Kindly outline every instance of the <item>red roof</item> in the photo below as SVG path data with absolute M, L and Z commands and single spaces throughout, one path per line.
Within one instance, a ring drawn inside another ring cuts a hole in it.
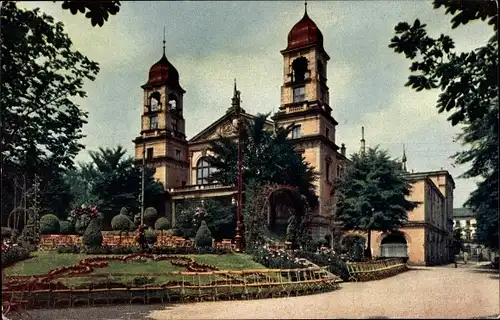
M 311 20 L 306 11 L 301 20 L 295 24 L 291 30 L 288 35 L 288 45 L 285 50 L 295 49 L 311 45 L 323 45 L 323 36 L 321 32 L 317 26 L 314 21 Z
M 175 67 L 168 61 L 167 57 L 163 54 L 162 58 L 157 62 L 150 68 L 148 81 L 145 85 L 160 84 L 167 84 L 171 86 L 176 88 L 180 88 L 179 79 L 179 74 Z

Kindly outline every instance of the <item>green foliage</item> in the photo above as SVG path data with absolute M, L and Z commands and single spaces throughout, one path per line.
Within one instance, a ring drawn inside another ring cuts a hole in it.
M 79 52 L 72 50 L 72 42 L 64 31 L 62 23 L 58 22 L 38 9 L 32 10 L 18 9 L 14 1 L 3 1 L 1 15 L 2 78 L 1 85 L 2 151 L 9 155 L 4 161 L 15 163 L 27 172 L 35 170 L 42 172 L 40 166 L 56 167 L 60 165 L 67 167 L 72 165 L 72 160 L 83 147 L 78 141 L 82 136 L 82 127 L 87 116 L 71 99 L 75 97 L 85 98 L 86 94 L 82 89 L 85 78 L 93 81 L 99 70 L 98 64 L 89 60 Z
M 128 212 L 127 208 L 123 207 L 120 210 L 120 214 L 123 215 L 127 216 L 127 217 L 131 218 L 133 216 Z
M 73 233 L 73 225 L 68 221 L 60 221 L 60 234 L 68 235 Z
M 151 227 L 153 226 L 158 214 L 156 209 L 152 207 L 149 207 L 145 209 L 144 214 L 144 223 L 149 226 Z
M 346 229 L 367 231 L 369 235 L 372 230 L 385 232 L 399 229 L 407 220 L 407 212 L 414 209 L 419 203 L 407 201 L 405 197 L 411 193 L 411 186 L 401 170 L 399 163 L 390 159 L 386 151 L 369 148 L 366 153 L 352 154 L 351 162 L 347 164 L 346 172 L 335 181 L 335 195 L 337 199 L 337 217 Z
M 125 231 L 129 231 L 130 230 L 133 223 L 127 216 L 120 213 L 114 217 L 113 218 L 111 222 L 111 226 L 113 230 Z
M 196 247 L 201 248 L 213 247 L 212 246 L 212 235 L 209 228 L 208 227 L 207 223 L 204 221 L 202 221 L 198 230 L 195 237 L 195 241 Z
M 10 237 L 12 233 L 12 229 L 11 229 L 7 227 L 1 227 L 1 234 L 2 238 L 10 238 Z
M 155 244 L 157 240 L 157 235 L 155 231 L 151 229 L 149 229 L 145 231 L 145 235 L 146 243 L 147 243 L 151 245 Z
M 105 148 L 99 148 L 98 152 L 90 151 L 92 162 L 85 164 L 80 164 L 80 168 L 72 172 L 68 177 L 71 182 L 72 187 L 75 191 L 80 202 L 87 203 L 97 203 L 103 215 L 103 227 L 108 228 L 114 215 L 123 208 L 130 208 L 131 212 L 135 212 L 139 211 L 139 202 L 141 191 L 141 181 L 142 177 L 141 168 L 134 166 L 134 162 L 133 158 L 126 156 L 126 151 L 120 146 L 113 149 Z M 145 176 L 145 205 L 161 208 L 164 204 L 163 199 L 164 190 L 162 185 L 154 180 L 154 171 L 146 167 Z M 82 202 L 89 199 L 97 199 L 97 202 L 90 201 Z M 131 213 L 128 217 L 132 218 Z
M 293 144 L 288 138 L 293 126 L 289 126 L 285 128 L 278 128 L 274 131 L 265 128 L 268 115 L 258 114 L 253 121 L 244 123 L 243 146 L 244 167 L 242 180 L 246 182 L 254 180 L 260 184 L 271 183 L 296 186 L 301 194 L 306 196 L 311 207 L 315 207 L 317 203 L 317 197 L 315 193 L 314 181 L 316 177 L 314 170 L 301 156 L 296 153 Z M 221 137 L 211 143 L 210 148 L 214 155 L 206 158 L 209 163 L 218 170 L 212 174 L 211 180 L 220 182 L 225 185 L 235 185 L 237 180 L 237 143 L 233 138 Z
M 109 15 L 114 15 L 119 12 L 120 8 L 120 1 L 112 1 L 63 1 L 62 5 L 62 9 L 70 11 L 75 16 L 78 12 L 85 13 L 85 17 L 90 19 L 92 26 L 98 25 L 101 27 L 103 26 L 104 22 L 108 20 Z
M 83 236 L 82 241 L 83 239 L 83 244 L 87 246 L 88 247 L 99 247 L 101 246 L 103 241 L 102 230 L 102 222 L 100 218 L 95 218 L 90 221 L 90 223 L 84 233 Z
M 234 237 L 234 233 L 236 226 L 236 209 L 233 205 L 232 207 L 230 198 L 219 197 L 215 198 L 204 199 L 203 205 L 200 201 L 185 201 L 176 206 L 176 228 L 180 229 L 180 230 L 185 237 L 194 237 L 201 223 L 201 220 L 195 218 L 196 209 L 199 208 L 205 212 L 204 219 L 212 233 L 213 237 L 217 240 L 226 239 L 231 239 Z
M 59 234 L 60 230 L 60 222 L 56 215 L 50 214 L 46 214 L 40 218 L 40 232 L 43 234 Z
M 432 38 L 427 34 L 426 25 L 417 20 L 411 25 L 406 22 L 399 23 L 395 28 L 396 36 L 392 38 L 389 46 L 397 53 L 404 53 L 412 62 L 410 69 L 412 73 L 406 85 L 418 90 L 438 88 L 442 91 L 437 102 L 438 112 L 453 112 L 448 119 L 452 125 L 463 124 L 462 130 L 457 139 L 469 148 L 454 155 L 457 164 L 469 164 L 469 169 L 460 177 L 465 178 L 482 177 L 483 181 L 478 184 L 477 188 L 470 196 L 465 205 L 477 214 L 477 236 L 479 242 L 497 250 L 499 242 L 498 233 L 498 175 L 498 153 L 498 43 L 495 31 L 487 43 L 471 52 L 456 52 L 453 40 L 448 36 L 442 35 L 438 38 Z M 493 1 L 482 1 L 434 0 L 434 8 L 446 7 L 446 14 L 450 13 L 453 17 L 451 21 L 453 28 L 478 20 L 486 21 L 496 32 L 498 15 L 497 3 Z
M 171 222 L 169 218 L 165 217 L 160 217 L 155 223 L 154 228 L 157 230 L 166 230 L 170 229 L 171 225 Z

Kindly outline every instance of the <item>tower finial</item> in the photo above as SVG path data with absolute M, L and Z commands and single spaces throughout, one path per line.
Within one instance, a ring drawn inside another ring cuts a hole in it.
M 234 78 L 234 92 L 233 90 L 234 95 L 235 97 L 237 93 L 237 89 L 236 78 Z
M 405 151 L 405 146 L 403 143 L 403 150 L 402 163 L 402 167 L 403 171 L 407 172 L 407 167 L 406 165 L 407 159 Z
M 361 147 L 360 149 L 361 153 L 365 153 L 365 146 L 364 131 L 364 127 L 360 128 L 362 129 Z
M 304 2 L 305 10 L 305 15 L 307 15 L 307 1 Z
M 164 25 L 163 32 L 163 55 L 165 55 L 165 46 L 166 42 L 165 37 L 165 27 Z

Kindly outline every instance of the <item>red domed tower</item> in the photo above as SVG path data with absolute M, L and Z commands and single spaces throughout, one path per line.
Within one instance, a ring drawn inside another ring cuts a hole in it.
M 331 231 L 331 215 L 333 204 L 331 198 L 333 184 L 342 156 L 336 151 L 340 148 L 335 144 L 335 131 L 337 123 L 331 115 L 332 110 L 329 104 L 329 89 L 327 85 L 327 64 L 330 58 L 324 49 L 324 40 L 323 35 L 318 26 L 308 15 L 306 2 L 303 17 L 292 27 L 288 35 L 286 49 L 280 51 L 284 59 L 284 73 L 283 84 L 281 88 L 281 104 L 279 110 L 272 118 L 278 126 L 285 127 L 294 124 L 290 137 L 297 151 L 301 153 L 307 162 L 311 164 L 320 175 L 315 182 L 319 205 L 312 218 L 313 235 L 320 240 Z
M 185 134 L 185 122 L 183 116 L 183 96 L 185 92 L 179 82 L 179 73 L 165 55 L 165 38 L 163 44 L 163 54 L 160 60 L 151 66 L 146 84 L 140 86 L 144 90 L 140 136 L 135 139 L 136 161 L 140 164 L 155 168 L 155 178 L 161 182 L 165 188 L 180 187 L 188 182 L 188 145 Z

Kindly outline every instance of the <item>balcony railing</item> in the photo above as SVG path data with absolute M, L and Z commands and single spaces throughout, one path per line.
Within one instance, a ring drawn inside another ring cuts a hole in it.
M 221 189 L 226 188 L 231 188 L 231 186 L 226 186 L 222 184 L 207 184 L 203 185 L 190 185 L 182 187 L 172 188 L 168 189 L 168 191 L 172 193 L 181 192 L 187 192 L 205 190 Z

